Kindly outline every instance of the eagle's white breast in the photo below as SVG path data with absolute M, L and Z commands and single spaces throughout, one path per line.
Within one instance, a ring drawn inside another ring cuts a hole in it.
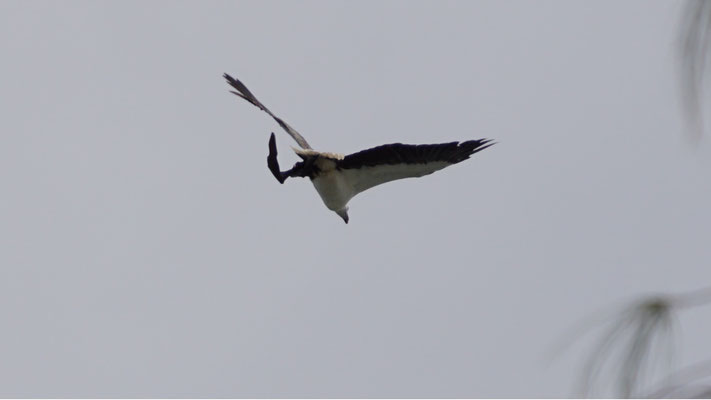
M 328 209 L 336 211 L 343 209 L 349 201 L 356 193 L 352 185 L 340 170 L 336 169 L 336 162 L 327 158 L 319 157 L 315 163 L 321 172 L 311 181 Z

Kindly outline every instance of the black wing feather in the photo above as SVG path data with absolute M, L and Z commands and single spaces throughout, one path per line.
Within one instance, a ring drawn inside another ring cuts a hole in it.
M 461 142 L 454 142 L 438 144 L 427 144 L 417 145 L 397 143 L 383 145 L 368 149 L 345 156 L 343 160 L 338 160 L 337 167 L 343 169 L 353 169 L 368 166 L 404 164 L 423 164 L 431 162 L 447 162 L 451 164 L 455 164 L 467 159 L 473 154 L 494 144 L 490 139 L 481 139 Z

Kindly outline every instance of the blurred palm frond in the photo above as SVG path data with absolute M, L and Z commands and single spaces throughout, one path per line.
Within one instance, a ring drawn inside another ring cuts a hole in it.
M 680 58 L 680 72 L 682 96 L 682 104 L 693 139 L 698 140 L 704 132 L 703 83 L 709 57 L 711 53 L 711 0 L 688 0 L 683 11 L 680 29 L 679 48 Z
M 673 359 L 676 347 L 677 315 L 680 310 L 711 304 L 711 286 L 697 290 L 673 295 L 664 295 L 648 296 L 618 308 L 614 314 L 607 312 L 597 315 L 583 326 L 587 332 L 596 326 L 604 329 L 583 365 L 579 389 L 583 397 L 595 396 L 604 389 L 620 398 L 642 397 L 643 393 L 653 393 L 649 397 L 708 397 L 711 393 L 711 382 L 705 382 L 701 379 L 711 380 L 711 361 L 687 368 L 672 375 Z M 656 387 L 662 388 L 652 392 L 650 383 L 656 383 Z M 583 331 L 576 329 L 576 338 L 582 337 Z
M 594 389 L 610 387 L 617 396 L 626 398 L 638 397 L 640 390 L 649 379 L 659 372 L 661 367 L 666 367 L 670 371 L 673 352 L 675 320 L 673 313 L 673 302 L 663 297 L 652 297 L 635 303 L 625 308 L 610 324 L 606 332 L 602 335 L 584 366 L 580 388 L 583 396 L 587 397 L 593 395 Z

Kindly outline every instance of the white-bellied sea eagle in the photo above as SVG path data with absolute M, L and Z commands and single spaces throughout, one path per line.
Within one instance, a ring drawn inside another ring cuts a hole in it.
M 270 135 L 267 163 L 270 170 L 279 182 L 283 183 L 288 177 L 309 177 L 327 208 L 335 212 L 348 224 L 349 219 L 347 203 L 356 195 L 377 185 L 399 179 L 421 177 L 468 159 L 471 155 L 494 144 L 490 139 L 473 140 L 435 144 L 423 144 L 417 145 L 397 143 L 383 145 L 346 155 L 316 151 L 308 143 L 297 131 L 263 105 L 247 88 L 242 82 L 225 73 L 223 76 L 236 91 L 230 92 L 244 99 L 268 114 L 296 141 L 301 149 L 293 149 L 302 160 L 286 171 L 280 171 L 277 159 L 277 152 L 274 132 Z

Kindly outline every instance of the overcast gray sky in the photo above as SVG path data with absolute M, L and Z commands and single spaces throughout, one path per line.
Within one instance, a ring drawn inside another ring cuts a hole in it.
M 533 397 L 571 395 L 587 347 L 580 345 L 551 365 L 545 354 L 576 321 L 602 308 L 648 293 L 686 291 L 709 285 L 711 254 L 711 149 L 706 141 L 694 148 L 684 139 L 673 50 L 681 2 L 639 1 L 304 2 L 0 2 L 0 186 L 0 396 L 209 396 L 337 396 Z M 492 137 L 499 143 L 466 162 L 421 179 L 394 182 L 365 192 L 351 201 L 349 226 L 325 208 L 309 181 L 294 179 L 280 186 L 265 167 L 269 132 L 276 132 L 283 166 L 293 163 L 292 142 L 265 114 L 229 93 L 221 73 L 233 74 L 320 150 L 347 153 L 389 142 L 427 143 Z M 678 367 L 710 357 L 708 312 L 684 315 Z

